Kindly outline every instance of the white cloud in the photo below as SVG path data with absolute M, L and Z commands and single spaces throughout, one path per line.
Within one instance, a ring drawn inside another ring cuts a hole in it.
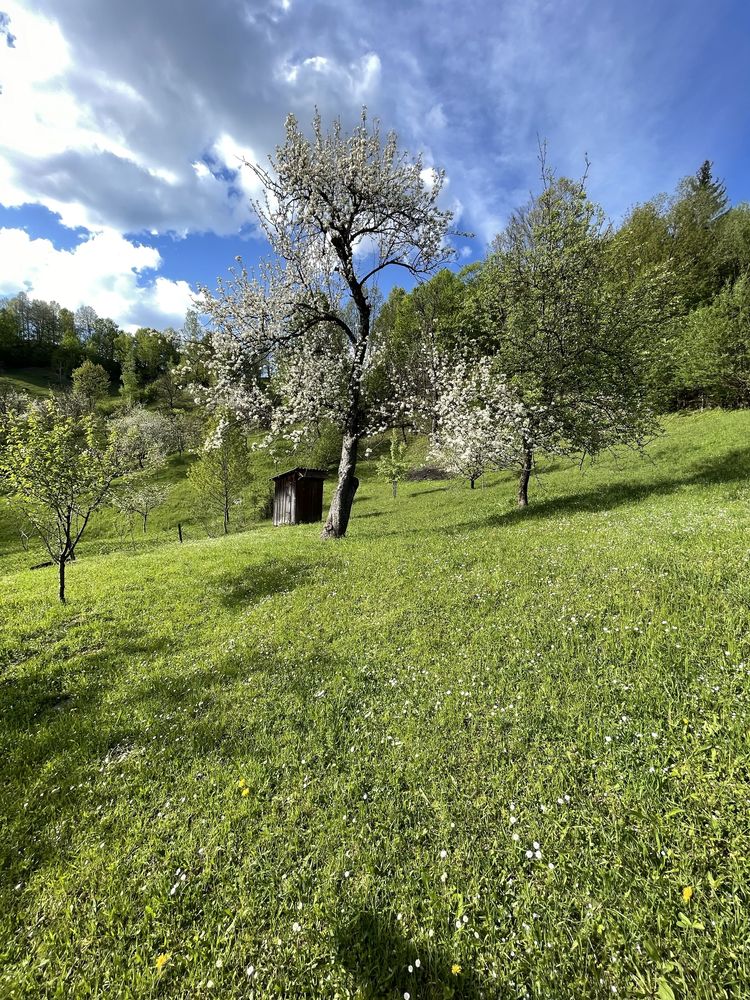
M 590 191 L 615 215 L 636 200 L 672 187 L 677 178 L 711 155 L 724 174 L 723 157 L 734 155 L 738 175 L 747 176 L 727 136 L 740 134 L 727 120 L 739 107 L 720 95 L 743 93 L 750 70 L 738 55 L 742 32 L 722 33 L 722 22 L 702 0 L 683 0 L 683 17 L 669 19 L 657 4 L 580 3 L 575 0 L 471 0 L 461 16 L 443 0 L 396 4 L 389 0 L 294 3 L 289 0 L 230 0 L 213 6 L 199 0 L 165 3 L 147 0 L 4 0 L 16 46 L 3 48 L 0 63 L 0 205 L 42 204 L 59 214 L 65 225 L 124 233 L 234 234 L 251 222 L 250 199 L 259 193 L 254 176 L 238 168 L 238 155 L 263 162 L 283 136 L 283 119 L 291 110 L 305 127 L 316 104 L 326 122 L 339 115 L 346 128 L 356 122 L 361 104 L 398 132 L 403 148 L 425 152 L 424 163 L 448 170 L 454 208 L 463 209 L 463 224 L 487 241 L 538 185 L 537 136 L 549 138 L 550 163 L 562 173 L 578 173 L 586 150 L 591 158 Z M 734 55 L 697 73 L 694 53 L 708 49 L 711 37 Z
M 326 54 L 304 51 L 313 36 L 300 15 L 290 16 L 283 4 L 270 10 L 262 0 L 248 0 L 243 11 L 226 8 L 211 13 L 196 1 L 185 3 L 177 26 L 168 6 L 145 0 L 82 0 L 76 5 L 62 5 L 56 0 L 37 0 L 32 11 L 28 0 L 5 0 L 16 47 L 4 50 L 0 79 L 3 86 L 0 144 L 0 204 L 11 207 L 36 202 L 59 214 L 64 225 L 94 230 L 113 228 L 121 232 L 235 233 L 252 219 L 248 200 L 259 193 L 258 184 L 248 170 L 239 170 L 238 157 L 262 160 L 281 136 L 285 114 L 304 107 L 304 121 L 316 102 L 323 112 L 355 110 L 377 90 L 381 68 L 379 55 L 362 44 L 357 55 L 336 42 Z M 325 22 L 318 17 L 321 37 L 327 35 Z
M 29 296 L 57 302 L 73 310 L 83 303 L 92 306 L 99 315 L 111 317 L 128 329 L 149 325 L 158 327 L 181 326 L 191 302 L 191 291 L 187 282 L 148 276 L 159 268 L 162 259 L 155 248 L 133 243 L 111 229 L 94 234 L 71 250 L 58 250 L 48 239 L 31 239 L 23 229 L 0 229 L 0 258 L 5 262 L 0 277 L 0 293 L 12 294 L 23 288 Z

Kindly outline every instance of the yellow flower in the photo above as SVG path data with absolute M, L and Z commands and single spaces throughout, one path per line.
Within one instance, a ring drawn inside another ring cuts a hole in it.
M 452 966 L 451 971 L 453 975 L 458 975 L 461 973 L 462 969 L 461 965 L 455 962 Z
M 238 782 L 237 784 L 240 789 L 246 787 L 246 780 L 242 777 Z
M 156 958 L 155 963 L 157 969 L 160 973 L 171 959 L 171 953 L 162 953 Z
M 683 900 L 686 904 L 689 903 L 694 893 L 694 889 L 690 886 L 685 886 L 682 891 L 682 896 Z
M 242 790 L 242 796 L 248 796 L 250 791 L 248 787 L 243 787 Z

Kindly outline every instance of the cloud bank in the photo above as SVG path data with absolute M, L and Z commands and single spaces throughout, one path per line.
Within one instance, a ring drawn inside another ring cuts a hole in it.
M 263 160 L 281 138 L 284 118 L 291 110 L 307 123 L 316 105 L 326 121 L 338 114 L 350 125 L 364 103 L 413 150 L 423 150 L 427 164 L 445 168 L 450 178 L 449 201 L 461 215 L 461 227 L 476 231 L 480 250 L 537 183 L 537 138 L 548 139 L 551 161 L 563 173 L 580 173 L 586 152 L 592 160 L 591 191 L 616 216 L 637 200 L 668 187 L 705 157 L 742 157 L 728 139 L 749 119 L 744 103 L 727 101 L 726 94 L 746 92 L 750 74 L 740 48 L 750 16 L 739 0 L 720 0 L 710 9 L 697 0 L 662 6 L 641 0 L 468 0 L 460 5 L 441 0 L 394 4 L 388 0 L 214 0 L 106 0 L 1 0 L 6 11 L 0 15 L 0 206 L 41 205 L 58 214 L 65 227 L 82 227 L 90 236 L 69 258 L 43 240 L 15 238 L 28 270 L 22 277 L 15 266 L 0 279 L 8 292 L 11 273 L 40 295 L 46 265 L 73 267 L 97 246 L 102 256 L 88 286 L 82 269 L 75 288 L 91 302 L 105 291 L 104 263 L 128 268 L 124 276 L 109 274 L 120 318 L 183 303 L 183 282 L 158 274 L 161 260 L 146 257 L 149 237 L 168 233 L 198 249 L 200 234 L 252 234 L 253 175 L 238 169 L 242 158 Z

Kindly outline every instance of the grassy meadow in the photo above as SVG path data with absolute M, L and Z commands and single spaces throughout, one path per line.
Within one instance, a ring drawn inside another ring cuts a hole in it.
M 55 569 L 28 570 L 41 551 L 23 551 L 5 510 L 0 534 L 0 998 L 320 998 L 584 1000 L 609 997 L 708 1000 L 750 997 L 750 411 L 671 416 L 645 459 L 629 453 L 584 469 L 557 462 L 532 483 L 530 509 L 516 511 L 512 477 L 493 475 L 473 491 L 453 482 L 403 483 L 395 501 L 366 461 L 347 539 L 322 544 L 318 525 L 276 528 L 264 521 L 222 538 L 188 529 L 183 546 L 175 538 L 186 459 L 174 459 L 162 474 L 177 484 L 167 508 L 153 514 L 146 538 L 124 535 L 110 512 L 101 515 L 68 571 L 68 605 L 56 602 Z

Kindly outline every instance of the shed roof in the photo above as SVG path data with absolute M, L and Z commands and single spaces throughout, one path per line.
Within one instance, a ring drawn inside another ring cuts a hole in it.
M 301 467 L 296 467 L 269 478 L 273 481 L 285 478 L 298 473 L 298 478 L 310 478 L 323 479 L 327 477 L 327 472 L 324 470 Z

